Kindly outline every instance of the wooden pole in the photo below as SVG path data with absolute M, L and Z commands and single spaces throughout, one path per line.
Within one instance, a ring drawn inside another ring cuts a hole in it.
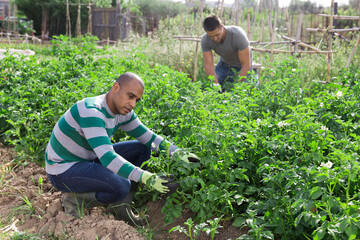
M 220 4 L 220 0 L 218 0 L 217 7 L 216 16 L 219 16 L 219 10 Z
M 220 14 L 219 18 L 221 19 L 223 14 L 223 10 L 224 0 L 222 0 L 221 9 L 220 10 Z M 201 0 L 201 1 L 202 1 L 203 0 Z
M 240 1 L 238 0 L 236 0 L 236 23 L 234 25 L 238 26 L 239 25 L 240 17 Z
M 275 40 L 276 35 L 277 23 L 277 18 L 278 10 L 276 7 L 275 9 L 274 21 L 273 26 L 273 37 L 272 42 L 276 41 Z
M 270 37 L 270 41 L 273 41 L 273 31 L 272 27 L 271 12 L 271 0 L 268 0 L 269 5 L 268 7 L 269 11 L 268 20 L 269 29 Z M 270 58 L 270 62 L 273 62 L 273 55 L 272 51 L 273 49 L 273 45 L 271 45 L 271 51 Z
M 77 20 L 76 31 L 76 35 L 78 38 L 81 34 L 81 9 L 80 0 L 78 0 L 78 13 Z
M 289 16 L 287 8 L 285 8 L 285 15 L 286 25 L 288 37 L 291 37 L 291 29 L 289 20 Z M 292 45 L 289 45 L 289 50 L 292 51 Z
M 69 0 L 66 0 L 66 35 L 71 37 L 71 23 L 70 19 L 69 6 Z
M 92 34 L 92 13 L 91 4 L 91 0 L 89 0 L 88 5 L 89 10 L 88 13 L 88 27 L 87 32 L 90 34 Z
M 298 51 L 298 43 L 296 42 L 300 41 L 301 29 L 302 24 L 303 12 L 301 12 L 299 16 L 299 21 L 297 30 L 296 39 L 295 47 L 294 51 L 295 55 Z
M 179 72 L 182 72 L 182 42 L 180 38 L 180 54 L 179 59 L 180 57 L 179 61 L 180 63 Z M 182 35 L 183 21 L 183 13 L 181 13 L 180 18 L 180 30 L 179 28 L 180 35 Z
M 259 39 L 261 43 L 263 39 L 264 22 L 264 18 L 261 18 L 261 27 L 260 34 L 260 38 Z M 261 64 L 261 54 L 259 54 L 259 64 Z
M 201 26 L 202 25 L 203 11 L 204 0 L 201 0 L 200 7 L 200 15 L 198 23 L 198 27 L 197 36 L 199 38 Z M 194 61 L 195 61 L 194 66 L 194 76 L 193 81 L 196 81 L 197 75 L 197 70 L 198 54 L 198 45 L 199 45 L 197 41 L 196 43 L 196 49 Z
M 250 24 L 251 24 L 250 16 L 250 12 L 248 11 L 247 15 L 247 19 L 248 27 L 247 25 L 248 29 L 248 36 L 249 42 L 251 39 L 251 34 L 252 36 L 251 28 Z
M 281 53 L 292 53 L 289 51 L 285 50 L 275 49 L 271 51 L 270 49 L 256 48 L 252 48 L 252 51 L 259 52 L 264 52 L 269 53 L 273 52 L 274 54 Z M 330 53 L 336 53 L 336 51 L 330 51 L 332 52 L 324 51 L 300 51 L 297 53 L 316 54 L 326 54 L 326 55 Z
M 115 39 L 117 42 L 121 41 L 121 26 L 122 22 L 121 13 L 121 2 L 120 0 L 116 0 L 116 11 L 115 22 L 116 20 L 115 27 Z M 146 32 L 145 33 L 146 35 Z
M 348 68 L 352 59 L 354 55 L 358 45 L 360 41 L 360 33 L 358 33 L 358 36 L 356 42 L 348 59 L 346 66 L 346 68 Z M 359 22 L 358 24 L 360 28 L 360 0 L 358 4 L 359 18 Z
M 253 13 L 252 24 L 251 22 L 252 29 L 254 29 L 256 21 L 256 18 L 257 12 L 259 8 L 260 1 L 259 0 L 255 6 L 255 8 Z M 252 38 L 252 31 L 251 34 L 249 37 L 250 41 Z
M 321 50 L 314 47 L 310 45 L 304 43 L 300 41 L 298 41 L 295 39 L 285 36 L 282 35 L 281 37 L 286 40 L 291 41 L 297 42 L 298 45 L 301 46 L 311 49 L 317 52 L 320 52 Z
M 327 83 L 331 82 L 330 81 L 331 62 L 331 58 L 332 54 L 330 53 L 328 53 L 327 69 Z M 333 26 L 333 22 L 334 6 L 334 0 L 332 0 L 331 3 L 331 12 L 330 23 L 329 30 L 332 30 Z M 329 36 L 328 43 L 328 52 L 331 52 L 332 48 L 332 33 L 329 33 L 328 36 Z
M 285 16 L 287 31 L 288 37 L 291 37 L 291 31 L 290 27 L 289 16 L 287 8 L 285 8 Z

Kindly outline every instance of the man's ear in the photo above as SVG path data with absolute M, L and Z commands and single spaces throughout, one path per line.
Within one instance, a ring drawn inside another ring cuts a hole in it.
M 120 84 L 117 82 L 115 82 L 112 87 L 112 89 L 115 93 L 116 92 L 120 90 Z

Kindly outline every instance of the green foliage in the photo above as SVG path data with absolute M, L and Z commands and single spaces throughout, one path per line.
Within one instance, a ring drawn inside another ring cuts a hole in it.
M 359 163 L 360 101 L 359 68 L 342 69 L 336 80 L 341 84 L 323 84 L 311 80 L 305 88 L 302 79 L 307 70 L 304 63 L 295 57 L 273 62 L 274 69 L 265 69 L 259 79 L 261 84 L 235 84 L 231 91 L 221 94 L 212 85 L 210 79 L 204 78 L 192 83 L 186 74 L 177 72 L 164 65 L 148 65 L 149 59 L 141 54 L 140 50 L 128 52 L 125 59 L 116 49 L 98 49 L 93 46 L 94 38 L 70 39 L 61 36 L 48 51 L 42 52 L 52 57 L 39 61 L 37 57 L 19 58 L 8 56 L 0 61 L 0 130 L 1 138 L 14 145 L 19 153 L 19 161 L 31 158 L 38 163 L 43 164 L 44 151 L 52 129 L 59 118 L 72 104 L 85 97 L 101 94 L 108 90 L 116 78 L 125 71 L 135 72 L 144 79 L 146 88 L 143 100 L 138 104 L 136 112 L 144 124 L 180 147 L 189 149 L 201 158 L 201 163 L 187 163 L 175 158 L 171 159 L 165 154 L 151 158 L 147 164 L 152 172 L 174 174 L 176 181 L 180 186 L 176 192 L 166 198 L 163 210 L 166 221 L 170 222 L 181 215 L 185 208 L 194 213 L 190 226 L 208 222 L 210 236 L 214 235 L 220 223 L 214 219 L 221 215 L 223 220 L 233 220 L 236 227 L 246 227 L 250 229 L 241 239 L 355 239 L 359 237 L 360 199 L 359 194 L 360 168 Z M 130 139 L 120 132 L 114 137 L 114 141 Z M 148 189 L 144 188 L 140 194 L 148 197 Z M 153 200 L 162 195 L 153 193 Z M 189 234 L 194 228 L 185 230 Z
M 112 5 L 112 0 L 95 0 L 93 1 L 96 7 L 107 8 L 111 7 Z
M 134 0 L 134 3 L 138 6 L 140 11 L 142 12 L 143 16 L 160 18 L 173 17 L 177 15 L 185 10 L 185 5 L 171 1 L 147 0 Z
M 218 233 L 217 229 L 223 227 L 219 225 L 219 221 L 221 220 L 222 216 L 219 218 L 217 218 L 209 220 L 208 221 L 203 223 L 197 224 L 190 218 L 185 222 L 184 221 L 184 225 L 186 225 L 188 229 L 183 228 L 185 227 L 177 226 L 172 228 L 169 232 L 169 233 L 173 231 L 178 231 L 188 236 L 191 240 L 195 240 L 197 236 L 199 236 L 201 232 L 202 231 L 206 232 L 207 235 L 210 235 L 210 239 L 214 239 L 216 233 Z

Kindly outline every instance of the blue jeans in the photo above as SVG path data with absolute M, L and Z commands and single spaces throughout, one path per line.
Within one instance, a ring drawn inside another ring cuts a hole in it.
M 94 161 L 86 162 L 79 162 L 74 165 L 63 173 L 58 175 L 52 175 L 48 174 L 48 178 L 54 187 L 63 192 L 96 192 L 96 198 L 100 203 L 108 204 L 118 202 L 125 198 L 129 192 L 131 184 L 131 180 L 120 176 L 103 166 L 97 157 Z M 151 158 L 151 148 L 147 148 L 143 144 L 136 140 L 128 141 L 117 143 L 113 145 L 114 151 L 136 166 L 141 166 L 142 163 Z
M 236 78 L 238 78 L 238 75 L 241 70 L 241 67 L 237 67 L 231 66 L 225 63 L 221 60 L 220 59 L 215 68 L 216 75 L 219 83 L 222 85 L 226 82 L 228 82 L 233 83 Z M 249 76 L 248 74 L 248 77 L 242 82 L 248 82 L 247 79 Z M 251 67 L 250 71 L 252 71 L 252 64 Z

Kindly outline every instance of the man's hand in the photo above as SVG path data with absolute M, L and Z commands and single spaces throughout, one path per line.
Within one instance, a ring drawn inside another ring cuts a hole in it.
M 186 150 L 182 149 L 179 149 L 175 150 L 172 156 L 173 157 L 177 157 L 181 160 L 187 163 L 198 163 L 200 162 L 199 157 L 198 157 L 194 154 Z
M 161 193 L 165 193 L 169 192 L 169 188 L 166 186 L 162 184 L 165 184 L 169 182 L 169 181 L 170 180 L 161 178 L 155 174 L 151 173 L 147 171 L 144 171 L 141 176 L 141 182 L 151 187 L 152 187 Z

